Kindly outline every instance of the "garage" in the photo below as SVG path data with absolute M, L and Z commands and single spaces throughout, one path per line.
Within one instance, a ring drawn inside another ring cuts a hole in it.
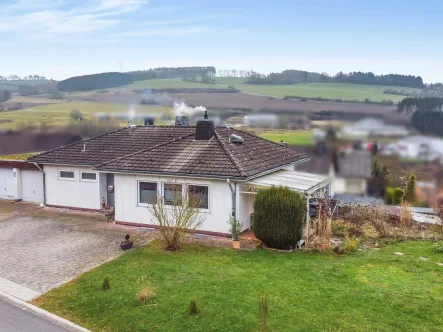
M 41 171 L 35 170 L 29 170 L 23 169 L 25 170 L 21 170 L 21 177 L 22 199 L 23 201 L 28 202 L 40 203 L 43 202 L 43 175 Z
M 14 176 L 13 169 L 11 168 L 0 168 L 0 199 L 14 199 L 16 195 L 14 184 Z
M 0 160 L 0 199 L 17 200 L 22 200 L 22 201 L 39 203 L 44 201 L 43 174 L 41 170 L 34 164 L 23 161 L 4 160 Z

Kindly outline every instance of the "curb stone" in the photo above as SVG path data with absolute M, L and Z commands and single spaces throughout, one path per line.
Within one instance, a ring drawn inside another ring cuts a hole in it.
M 18 308 L 20 308 L 29 312 L 40 318 L 52 323 L 57 326 L 72 332 L 91 332 L 88 330 L 67 320 L 49 312 L 39 308 L 33 305 L 23 301 L 10 295 L 0 291 L 0 299 Z

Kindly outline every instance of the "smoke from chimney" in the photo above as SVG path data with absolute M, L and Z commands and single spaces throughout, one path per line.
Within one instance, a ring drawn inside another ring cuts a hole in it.
M 174 112 L 175 116 L 179 116 L 186 115 L 191 116 L 198 112 L 203 112 L 207 110 L 206 108 L 202 106 L 198 106 L 194 108 L 189 106 L 185 103 L 184 102 L 178 103 L 179 102 L 174 102 Z

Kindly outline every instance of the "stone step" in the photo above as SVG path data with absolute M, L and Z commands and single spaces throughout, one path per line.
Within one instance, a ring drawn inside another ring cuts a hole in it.
M 0 278 L 0 291 L 17 298 L 23 301 L 29 301 L 41 295 L 42 294 L 38 292 L 1 277 Z

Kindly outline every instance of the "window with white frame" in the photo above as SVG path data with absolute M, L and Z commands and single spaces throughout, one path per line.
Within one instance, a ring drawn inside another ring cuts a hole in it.
M 60 170 L 59 173 L 59 179 L 66 180 L 74 180 L 75 177 L 74 172 L 75 171 L 66 171 Z
M 208 186 L 198 185 L 188 185 L 188 190 L 190 198 L 194 198 L 198 200 L 199 205 L 198 208 L 203 209 L 209 209 L 209 188 Z
M 88 181 L 95 182 L 97 179 L 97 174 L 93 172 L 82 172 L 81 175 L 81 180 L 84 181 Z
M 163 190 L 164 204 L 167 205 L 180 205 L 182 202 L 182 186 L 181 184 L 177 184 L 165 183 L 163 186 Z
M 138 203 L 141 204 L 155 204 L 157 201 L 157 183 L 153 182 L 139 182 L 139 192 Z

